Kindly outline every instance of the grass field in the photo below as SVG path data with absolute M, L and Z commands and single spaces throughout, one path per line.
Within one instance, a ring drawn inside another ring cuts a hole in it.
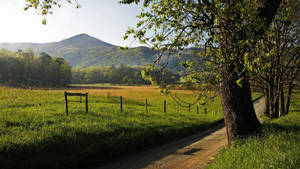
M 170 97 L 159 94 L 159 90 L 153 87 L 144 86 L 140 87 L 113 86 L 93 86 L 92 88 L 86 89 L 72 89 L 67 91 L 89 93 L 89 113 L 85 114 L 84 102 L 80 103 L 79 97 L 70 97 L 69 110 L 69 116 L 65 116 L 64 90 L 29 90 L 0 87 L 0 168 L 3 169 L 33 169 L 80 168 L 100 165 L 109 161 L 115 158 L 139 151 L 181 137 L 204 130 L 216 124 L 222 117 L 219 112 L 221 111 L 220 101 L 217 97 L 214 102 L 199 107 L 200 114 L 197 114 L 194 106 L 189 114 L 188 109 L 180 108 L 178 114 L 176 111 L 176 104 Z M 192 102 L 196 95 L 191 91 L 179 90 L 175 92 L 187 102 Z M 119 96 L 123 96 L 124 112 L 120 113 Z M 145 98 L 148 99 L 149 107 L 148 105 L 149 112 L 145 114 L 145 108 L 144 106 Z M 167 113 L 163 114 L 163 100 L 167 100 Z M 204 115 L 204 106 L 207 110 L 208 114 Z
M 264 123 L 263 136 L 259 138 L 250 138 L 242 140 L 239 140 L 234 148 L 224 148 L 218 155 L 209 168 L 210 169 L 271 169 L 295 169 L 300 168 L 300 92 L 299 90 L 294 93 L 292 99 L 291 106 L 289 114 L 285 116 L 278 119 L 272 120 L 264 116 Z

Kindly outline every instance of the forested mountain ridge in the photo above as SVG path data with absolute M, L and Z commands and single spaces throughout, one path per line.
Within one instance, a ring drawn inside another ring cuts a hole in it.
M 58 42 L 42 43 L 0 43 L 0 47 L 12 51 L 24 50 L 28 48 L 32 48 L 38 55 L 41 52 L 45 52 L 54 57 L 60 57 L 65 59 L 73 66 L 82 67 L 97 66 L 101 66 L 120 65 L 122 64 L 130 66 L 139 66 L 153 63 L 155 56 L 158 52 L 146 47 L 140 47 L 130 48 L 126 50 L 123 50 L 118 47 L 100 40 L 96 38 L 90 36 L 86 34 L 80 34 L 75 36 L 62 40 Z M 176 62 L 178 61 L 174 58 L 170 62 Z M 187 55 L 191 55 L 191 52 L 187 52 L 186 51 Z

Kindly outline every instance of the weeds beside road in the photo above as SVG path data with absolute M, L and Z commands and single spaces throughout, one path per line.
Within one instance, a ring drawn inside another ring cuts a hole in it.
M 216 158 L 210 166 L 209 169 L 254 169 L 293 169 L 300 168 L 300 90 L 294 92 L 291 102 L 291 106 L 289 114 L 281 118 L 272 120 L 266 117 L 263 117 L 264 121 L 263 126 L 263 136 L 258 138 L 254 137 L 240 140 L 236 142 L 233 148 L 229 148 L 227 147 L 220 151 Z

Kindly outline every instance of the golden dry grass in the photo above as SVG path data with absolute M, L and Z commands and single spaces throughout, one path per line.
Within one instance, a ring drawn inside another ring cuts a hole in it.
M 89 94 L 105 96 L 107 97 L 114 96 L 123 96 L 124 98 L 133 99 L 138 101 L 142 101 L 146 98 L 153 100 L 158 100 L 163 99 L 169 97 L 164 95 L 160 93 L 160 89 L 158 87 L 150 86 L 108 86 L 94 85 L 90 85 L 86 86 L 80 85 L 81 86 L 77 86 L 77 88 L 73 89 L 68 89 L 69 92 L 81 92 L 85 93 L 88 92 Z M 181 96 L 183 95 L 187 96 L 187 95 L 196 97 L 196 94 L 192 92 L 194 91 L 188 90 L 172 90 L 172 93 L 176 93 Z

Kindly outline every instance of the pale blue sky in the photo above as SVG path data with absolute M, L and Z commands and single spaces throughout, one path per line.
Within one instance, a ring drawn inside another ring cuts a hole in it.
M 77 9 L 70 5 L 66 5 L 61 8 L 55 10 L 53 15 L 49 15 L 47 18 L 47 25 L 42 25 L 41 22 L 43 18 L 42 16 L 36 14 L 36 12 L 32 10 L 28 11 L 23 11 L 25 0 L 5 0 L 1 2 L 0 11 L 0 20 L 1 24 L 0 29 L 0 42 L 49 42 L 58 41 L 80 33 L 85 33 L 98 38 L 106 42 L 116 45 L 128 46 L 133 47 L 139 45 L 137 41 L 129 40 L 123 41 L 123 36 L 128 26 L 133 27 L 137 23 L 136 15 L 139 14 L 141 7 L 135 4 L 129 5 L 122 5 L 118 3 L 118 0 L 78 0 L 82 7 Z

